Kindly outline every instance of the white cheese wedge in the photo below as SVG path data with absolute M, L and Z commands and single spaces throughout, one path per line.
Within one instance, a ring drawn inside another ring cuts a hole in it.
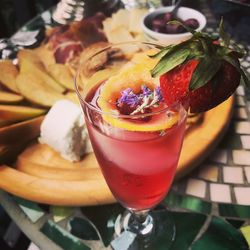
M 130 11 L 125 9 L 121 9 L 119 10 L 115 13 L 112 15 L 113 23 L 112 22 L 113 27 L 111 28 L 116 29 L 116 28 L 121 26 L 127 29 L 129 28 L 129 22 L 128 22 L 130 14 Z
M 129 29 L 128 27 L 129 32 L 136 34 L 142 34 L 143 32 L 141 26 L 141 22 L 143 18 L 148 12 L 148 10 L 146 9 L 131 9 L 130 12 L 129 25 Z
M 92 152 L 91 145 L 89 141 L 87 131 L 85 127 L 85 123 L 83 117 L 80 107 L 72 102 L 67 100 L 60 100 L 55 103 L 49 111 L 41 125 L 41 131 L 39 141 L 40 143 L 47 144 L 61 154 L 61 156 L 70 161 L 79 161 L 86 152 L 86 148 L 88 152 Z

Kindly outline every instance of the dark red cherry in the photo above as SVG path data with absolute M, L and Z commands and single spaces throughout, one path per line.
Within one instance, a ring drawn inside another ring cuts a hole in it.
M 171 12 L 168 12 L 164 14 L 164 18 L 163 18 L 165 23 L 167 23 L 173 20 L 173 16 Z
M 196 19 L 192 18 L 191 18 L 189 19 L 188 19 L 185 21 L 184 22 L 185 25 L 193 29 L 197 29 L 199 27 L 199 23 Z
M 184 29 L 181 25 L 177 24 L 167 24 L 165 28 L 166 32 L 166 33 L 170 34 L 174 34 L 183 33 L 186 31 Z

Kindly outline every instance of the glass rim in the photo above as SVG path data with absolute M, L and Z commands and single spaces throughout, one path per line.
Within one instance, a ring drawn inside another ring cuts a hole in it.
M 83 102 L 86 107 L 102 115 L 108 115 L 113 117 L 126 119 L 147 117 L 150 116 L 157 115 L 164 112 L 168 111 L 172 111 L 176 109 L 176 107 L 180 106 L 184 108 L 185 109 L 181 102 L 175 102 L 173 105 L 165 107 L 159 110 L 147 113 L 135 114 L 134 115 L 116 114 L 114 112 L 110 111 L 101 111 L 103 110 L 97 108 L 90 104 L 86 101 L 85 100 L 81 94 L 79 88 L 78 89 L 79 84 L 77 83 L 77 79 L 84 64 L 84 62 L 78 66 L 74 79 L 75 90 L 81 102 Z M 102 49 L 91 55 L 86 59 L 86 61 L 91 59 L 93 57 L 113 47 L 116 47 L 128 44 L 142 44 L 147 45 L 156 46 L 159 48 L 163 48 L 164 46 L 160 44 L 150 42 L 138 41 L 126 41 L 128 42 L 116 43 L 108 45 Z

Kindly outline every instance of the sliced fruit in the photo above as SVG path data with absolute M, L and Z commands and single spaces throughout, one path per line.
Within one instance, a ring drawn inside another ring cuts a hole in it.
M 165 112 L 161 113 L 163 114 L 154 115 L 152 116 L 150 121 L 144 122 L 136 122 L 131 119 L 125 119 L 121 118 L 113 117 L 110 115 L 103 115 L 103 118 L 110 124 L 115 127 L 131 131 L 136 131 L 149 132 L 165 130 L 170 128 L 176 124 L 177 124 L 179 119 L 179 115 L 174 113 L 171 117 L 167 116 Z
M 149 49 L 149 50 L 137 53 L 132 57 L 131 61 L 138 64 L 145 63 L 145 65 L 143 65 L 149 69 L 149 70 L 153 69 L 156 64 L 160 60 L 156 58 L 149 58 L 149 56 L 151 56 L 155 54 L 160 51 L 157 49 Z
M 46 69 L 47 69 L 49 65 L 57 63 L 55 62 L 55 58 L 53 54 L 53 50 L 49 50 L 45 45 L 41 45 L 43 46 L 40 46 L 34 49 L 33 50 L 42 62 Z
M 68 66 L 61 64 L 50 64 L 47 69 L 49 74 L 59 83 L 64 87 L 70 90 L 74 90 L 74 78 Z
M 180 101 L 184 102 L 189 98 L 190 111 L 194 113 L 198 113 L 206 111 L 213 108 L 227 99 L 235 90 L 238 86 L 240 82 L 240 73 L 230 64 L 224 61 L 222 64 L 220 69 L 216 75 L 205 85 L 192 91 L 189 90 L 189 87 L 192 76 L 199 62 L 196 60 L 191 60 L 186 63 L 177 67 L 166 73 L 160 77 L 161 87 L 165 102 L 169 105 L 171 105 L 176 102 Z M 218 86 L 215 88 L 215 84 Z
M 32 119 L 14 124 L 1 128 L 0 129 L 0 144 L 3 145 L 14 145 L 17 143 L 17 139 L 18 137 L 18 142 L 27 142 L 31 140 L 36 138 L 40 133 L 40 125 L 44 118 L 44 116 L 40 116 Z
M 122 91 L 128 88 L 132 88 L 135 93 L 140 91 L 142 85 L 146 85 L 153 88 L 153 87 L 158 85 L 158 79 L 154 79 L 152 78 L 148 69 L 142 65 L 130 63 L 123 68 L 119 73 L 109 78 L 102 87 L 99 100 L 98 98 L 98 103 L 100 107 L 104 112 L 110 112 L 110 107 L 109 103 L 113 103 L 119 98 Z
M 20 95 L 15 94 L 3 91 L 0 91 L 0 103 L 5 104 L 11 104 L 21 102 L 23 99 L 24 98 Z
M 83 166 L 82 168 L 70 169 L 61 168 L 59 164 L 57 167 L 48 167 L 48 166 L 36 163 L 30 162 L 29 159 L 22 158 L 18 158 L 18 160 L 16 163 L 16 167 L 18 170 L 31 175 L 34 176 L 48 179 L 61 180 L 73 181 L 82 180 L 80 181 L 89 180 L 93 180 L 100 179 L 102 178 L 102 174 L 99 168 L 86 168 Z
M 14 145 L 0 145 L 0 164 L 3 164 L 9 162 L 14 162 L 14 159 L 15 161 L 17 155 L 24 149 L 27 144 L 27 142 L 19 143 L 16 142 Z
M 118 117 L 114 114 L 119 114 L 116 105 L 117 100 L 121 96 L 121 92 L 126 89 L 130 88 L 136 93 L 140 92 L 142 85 L 145 85 L 152 89 L 159 85 L 157 78 L 153 79 L 151 76 L 150 71 L 155 65 L 157 62 L 157 60 L 149 58 L 146 54 L 140 54 L 138 55 L 123 67 L 119 73 L 109 78 L 103 85 L 101 89 L 100 96 L 98 100 L 98 104 L 102 111 L 106 112 L 111 114 L 109 115 L 104 114 L 103 117 L 106 121 L 113 126 L 128 130 L 135 131 L 154 131 L 163 130 L 172 127 L 178 120 L 178 115 L 173 114 L 172 116 L 168 117 L 165 112 L 161 112 L 161 113 L 157 115 L 151 116 L 149 121 L 145 122 L 141 122 L 135 119 L 130 119 Z
M 13 106 L 7 105 L 0 105 L 0 126 L 2 126 L 11 122 L 13 123 L 14 122 L 26 120 L 31 118 L 39 116 L 45 113 L 47 111 L 43 109 L 34 108 L 25 106 L 17 106 L 11 105 Z
M 59 93 L 63 93 L 66 89 L 58 83 L 47 73 L 45 68 L 42 62 L 35 52 L 30 50 L 20 50 L 18 54 L 19 65 L 21 73 L 30 74 L 30 73 L 34 75 L 38 78 L 42 80 L 44 85 L 49 87 L 55 91 Z
M 60 168 L 73 170 L 78 169 L 82 169 L 84 165 L 84 169 L 93 168 L 99 168 L 99 166 L 95 157 L 93 153 L 89 154 L 86 155 L 81 161 L 73 163 L 61 157 L 60 154 L 50 147 L 48 145 L 44 144 L 34 143 L 36 144 L 31 145 L 24 150 L 18 157 L 18 159 L 22 160 L 26 160 L 33 163 L 44 165 L 48 167 L 56 167 L 60 166 Z
M 92 76 L 87 79 L 83 81 L 82 82 L 81 86 L 83 86 L 84 90 L 84 91 L 89 92 L 87 91 L 95 87 L 96 87 L 103 82 L 113 75 L 115 75 L 118 71 L 119 70 L 115 67 L 113 68 L 109 68 L 98 71 L 92 75 Z
M 16 78 L 18 74 L 18 71 L 16 66 L 14 65 L 13 64 L 11 60 L 2 60 L 4 61 L 0 61 L 0 83 L 10 90 L 16 93 L 19 93 L 18 89 L 16 85 Z
M 2 165 L 0 168 L 0 188 L 14 195 L 30 200 L 41 203 L 53 205 L 65 205 L 69 206 L 86 205 L 98 205 L 103 204 L 114 203 L 115 200 L 103 178 L 97 180 L 79 181 L 72 181 L 54 180 L 32 176 L 21 172 L 6 165 Z
M 25 67 L 29 64 L 23 64 L 29 61 L 30 65 L 33 64 L 33 66 L 41 70 L 41 71 L 45 71 L 45 68 L 41 60 L 35 52 L 35 51 L 27 49 L 23 49 L 19 51 L 17 57 L 18 55 L 18 61 L 20 68 L 25 71 L 29 69 Z
M 47 86 L 44 82 L 44 80 L 31 73 L 20 73 L 17 78 L 16 81 L 18 88 L 23 96 L 32 103 L 40 105 L 44 107 L 50 107 L 57 101 L 66 98 L 61 94 L 57 92 L 53 89 Z

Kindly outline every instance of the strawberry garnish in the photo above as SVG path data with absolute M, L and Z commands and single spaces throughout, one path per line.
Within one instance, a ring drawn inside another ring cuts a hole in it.
M 250 85 L 249 80 L 240 66 L 239 59 L 244 54 L 237 48 L 231 48 L 229 39 L 223 28 L 223 20 L 220 25 L 220 35 L 223 41 L 219 42 L 207 34 L 200 32 L 196 32 L 187 27 L 184 27 L 193 34 L 192 38 L 177 45 L 171 45 L 164 48 L 152 57 L 158 57 L 161 59 L 152 71 L 152 76 L 160 76 L 160 85 L 165 102 L 170 106 L 179 101 L 186 104 L 189 100 L 190 111 L 194 113 L 204 112 L 218 105 L 232 95 L 240 83 L 241 76 L 247 87 Z

